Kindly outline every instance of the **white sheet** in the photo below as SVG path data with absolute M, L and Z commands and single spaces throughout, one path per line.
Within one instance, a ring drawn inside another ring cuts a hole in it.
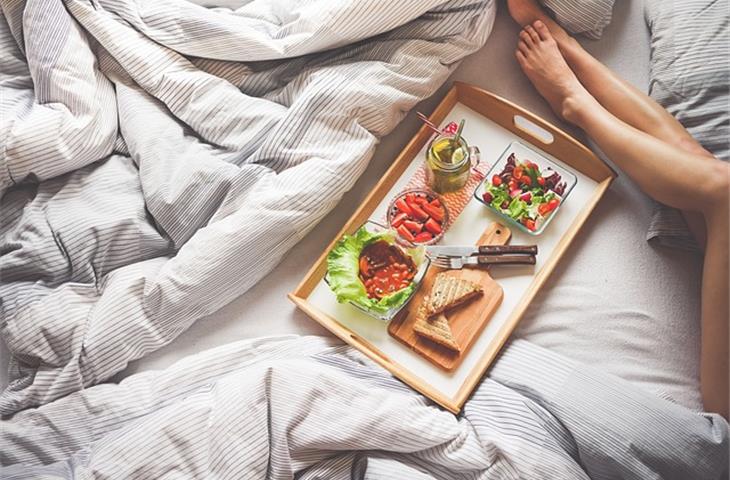
M 524 322 L 519 335 L 570 357 L 593 364 L 656 392 L 664 392 L 683 405 L 699 410 L 698 373 L 700 260 L 683 253 L 653 249 L 644 240 L 652 204 L 625 176 L 620 175 L 551 280 L 554 287 L 546 290 Z M 132 364 L 116 378 L 122 378 L 134 372 L 165 367 L 186 355 L 235 340 L 284 333 L 309 334 L 328 334 L 318 324 L 296 309 L 286 297 L 296 286 L 313 262 L 364 198 L 392 160 L 417 130 L 419 122 L 412 111 L 393 133 L 382 140 L 367 170 L 334 210 L 288 254 L 279 266 L 248 292 L 214 314 L 194 324 L 171 344 Z M 554 117 L 520 72 L 512 54 L 518 30 L 501 3 L 494 29 L 486 46 L 463 62 L 451 77 L 487 88 L 553 121 Z M 582 41 L 587 48 L 603 62 L 644 91 L 648 87 L 649 42 L 643 15 L 643 1 L 617 2 L 612 24 L 607 27 L 600 42 Z M 416 109 L 429 113 L 446 90 L 447 84 L 433 97 L 419 104 Z

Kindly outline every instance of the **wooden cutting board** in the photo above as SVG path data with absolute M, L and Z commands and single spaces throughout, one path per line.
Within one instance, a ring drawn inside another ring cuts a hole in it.
M 501 303 L 503 296 L 503 289 L 489 274 L 485 267 L 466 267 L 461 270 L 445 270 L 432 265 L 424 278 L 420 287 L 406 307 L 390 323 L 388 327 L 389 334 L 436 365 L 448 371 L 455 369 L 460 363 L 478 336 Z M 435 276 L 444 270 L 448 274 L 460 277 L 482 285 L 483 295 L 446 313 L 453 336 L 461 348 L 460 354 L 450 350 L 415 333 L 412 327 L 416 320 L 416 312 L 424 297 L 431 289 Z M 478 245 L 506 245 L 511 237 L 511 231 L 499 223 L 491 223 L 478 240 Z

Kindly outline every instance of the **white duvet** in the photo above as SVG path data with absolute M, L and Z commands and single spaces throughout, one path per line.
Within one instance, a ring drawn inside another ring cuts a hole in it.
M 236 10 L 208 9 L 180 0 L 18 1 L 3 2 L 0 23 L 0 185 L 3 195 L 0 222 L 2 333 L 11 353 L 10 384 L 0 397 L 0 415 L 47 402 L 110 377 L 129 362 L 171 341 L 195 320 L 222 307 L 257 282 L 336 204 L 365 168 L 379 137 L 389 132 L 415 103 L 433 93 L 463 57 L 482 46 L 490 32 L 496 7 L 492 0 L 249 1 Z

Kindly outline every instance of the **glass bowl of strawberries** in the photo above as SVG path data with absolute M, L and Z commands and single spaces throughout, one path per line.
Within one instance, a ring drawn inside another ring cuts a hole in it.
M 399 241 L 407 245 L 429 245 L 434 244 L 441 240 L 445 231 L 449 224 L 449 214 L 445 204 L 439 195 L 429 189 L 409 189 L 398 194 L 391 202 L 387 211 L 387 219 L 388 225 L 397 235 Z

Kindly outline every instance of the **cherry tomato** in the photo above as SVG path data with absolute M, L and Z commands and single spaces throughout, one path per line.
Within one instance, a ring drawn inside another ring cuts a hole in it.
M 502 180 L 498 175 L 494 175 L 492 178 L 492 183 L 494 186 L 498 186 L 502 184 Z
M 523 168 L 518 166 L 519 167 L 514 168 L 513 172 L 513 176 L 517 178 L 521 178 L 523 174 Z
M 526 219 L 523 219 L 523 224 L 529 229 L 527 230 L 533 231 L 536 229 L 536 225 L 534 220 L 528 218 L 524 218 Z
M 541 186 L 545 186 L 545 180 L 542 176 L 538 176 L 540 177 L 537 177 L 537 183 Z
M 530 177 L 527 175 L 523 175 L 520 177 L 520 181 L 524 184 L 526 185 L 530 185 L 532 181 Z

